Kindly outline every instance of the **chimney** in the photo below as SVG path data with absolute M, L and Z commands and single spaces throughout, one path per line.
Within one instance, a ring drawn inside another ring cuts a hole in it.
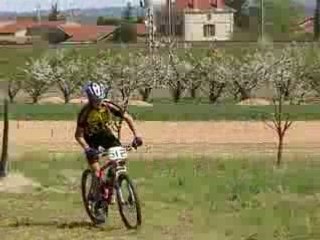
M 198 7 L 197 0 L 193 0 L 193 9 L 197 9 Z
M 216 0 L 217 2 L 217 8 L 219 9 L 223 9 L 225 6 L 225 0 Z

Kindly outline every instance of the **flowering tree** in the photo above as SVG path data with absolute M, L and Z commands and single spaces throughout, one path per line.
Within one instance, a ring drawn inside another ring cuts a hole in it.
M 110 68 L 112 80 L 111 87 L 118 90 L 120 94 L 120 98 L 119 101 L 124 111 L 127 111 L 129 103 L 129 100 L 132 96 L 134 92 L 140 89 L 145 88 L 153 88 L 156 84 L 156 78 L 151 78 L 153 74 L 150 68 L 149 57 L 144 55 L 141 51 L 137 53 L 129 53 L 128 57 L 119 54 L 112 59 L 110 63 L 112 68 Z M 121 136 L 122 118 L 116 123 L 116 127 L 119 140 Z
M 227 55 L 222 51 L 216 51 L 202 59 L 201 63 L 200 68 L 201 73 L 197 79 L 197 80 L 202 92 L 206 93 L 209 97 L 209 101 L 212 103 L 216 102 L 222 94 L 223 90 L 228 86 L 229 80 L 229 59 Z
M 307 60 L 310 60 L 309 64 L 307 65 L 306 76 L 316 96 L 317 95 L 319 98 L 320 94 L 320 54 L 317 50 L 310 54 L 311 58 Z
M 64 53 L 66 52 L 60 50 L 56 54 L 50 61 L 50 66 L 52 67 L 53 77 L 55 82 L 62 93 L 64 97 L 65 103 L 69 103 L 71 96 L 78 90 L 81 85 L 87 78 L 88 74 L 86 61 L 76 52 L 73 51 L 69 53 Z
M 9 82 L 8 85 L 8 94 L 10 102 L 10 103 L 14 103 L 14 100 L 15 98 L 22 88 L 22 81 L 17 74 L 10 76 Z
M 113 61 L 112 60 L 113 56 L 110 50 L 105 50 L 107 51 L 101 51 L 96 58 L 93 58 L 88 61 L 88 65 L 89 77 L 91 80 L 101 82 L 111 87 Z
M 142 74 L 142 82 L 144 82 L 143 87 L 139 89 L 139 92 L 142 97 L 143 102 L 148 100 L 152 90 L 154 87 L 158 87 L 163 85 L 164 84 L 166 69 L 164 60 L 161 56 L 160 54 L 156 53 L 152 54 L 149 54 L 142 58 L 141 59 L 141 69 L 144 74 Z
M 267 70 L 266 65 L 264 58 L 264 52 L 257 50 L 253 53 L 247 53 L 242 57 L 238 57 L 230 56 L 229 61 L 228 74 L 233 84 L 229 86 L 233 87 L 231 90 L 236 98 L 239 94 L 241 100 L 244 100 L 250 98 L 253 90 L 258 87 L 265 75 Z
M 198 62 L 196 65 L 192 65 L 191 61 L 185 57 L 191 54 L 187 52 L 184 56 L 179 56 L 177 50 L 178 49 L 169 48 L 169 55 L 167 65 L 166 80 L 166 84 L 169 88 L 172 94 L 175 103 L 179 102 L 180 98 L 183 93 L 189 86 L 193 82 L 189 80 L 196 75 L 197 68 Z
M 305 57 L 305 50 L 298 47 L 289 45 L 278 54 L 274 52 L 265 56 L 265 60 L 269 65 L 266 78 L 273 89 L 272 98 L 274 109 L 272 116 L 272 123 L 266 122 L 266 124 L 276 132 L 278 137 L 277 165 L 279 166 L 282 161 L 282 157 L 284 138 L 286 133 L 293 123 L 292 115 L 287 111 L 285 110 L 284 106 L 285 102 L 291 105 L 300 105 L 310 88 L 309 82 L 305 80 L 307 76 L 306 72 Z
M 203 63 L 204 58 L 196 56 L 191 50 L 192 49 L 187 49 L 185 52 L 185 58 L 186 62 L 192 66 L 192 70 L 189 73 L 187 77 L 188 87 L 189 92 L 190 90 L 190 95 L 193 100 L 194 98 L 195 100 L 197 91 L 200 87 L 202 82 L 202 78 L 204 73 Z
M 38 103 L 39 98 L 53 85 L 54 81 L 54 75 L 53 70 L 50 64 L 50 59 L 46 56 L 36 59 L 35 58 L 31 58 L 27 61 L 26 66 L 23 70 L 24 73 L 26 78 L 23 85 L 23 89 L 29 94 L 33 101 L 33 103 Z

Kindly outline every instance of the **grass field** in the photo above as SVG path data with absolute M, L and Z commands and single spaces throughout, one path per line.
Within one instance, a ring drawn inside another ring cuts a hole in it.
M 35 190 L 23 193 L 12 193 L 0 192 L 0 232 L 2 240 L 19 239 L 146 239 L 166 239 L 255 240 L 287 240 L 292 239 L 315 240 L 320 238 L 320 202 L 318 193 L 320 189 L 320 176 L 319 171 L 320 163 L 307 158 L 303 161 L 289 162 L 280 169 L 274 169 L 270 159 L 258 159 L 254 161 L 246 159 L 178 159 L 170 161 L 134 161 L 129 163 L 129 171 L 135 181 L 142 202 L 143 226 L 138 232 L 126 230 L 121 221 L 116 206 L 112 207 L 111 216 L 107 225 L 99 229 L 92 227 L 82 205 L 79 189 L 79 183 L 81 172 L 86 166 L 83 158 L 75 156 L 57 156 L 48 160 L 47 156 L 39 154 L 25 156 L 11 164 L 11 171 L 22 174 L 40 185 Z
M 260 120 L 263 118 L 270 119 L 273 112 L 273 106 L 241 106 L 232 104 L 220 105 L 185 103 L 174 104 L 170 103 L 154 103 L 153 107 L 130 106 L 129 110 L 135 119 L 146 121 L 189 121 L 212 120 L 238 120 L 242 121 L 253 120 Z M 77 105 L 41 105 L 19 104 L 10 106 L 10 119 L 49 120 L 74 120 L 81 107 Z M 291 114 L 292 119 L 297 120 L 320 120 L 320 109 L 318 105 L 303 105 L 301 106 L 285 106 L 284 111 Z M 2 116 L 2 108 L 0 111 L 0 119 Z

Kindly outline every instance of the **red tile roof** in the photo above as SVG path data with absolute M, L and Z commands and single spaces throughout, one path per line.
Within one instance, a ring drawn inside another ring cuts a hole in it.
M 176 0 L 176 8 L 177 10 L 188 9 L 197 9 L 204 10 L 214 8 L 224 8 L 225 6 L 225 1 L 223 0 Z
M 78 26 L 63 24 L 65 25 L 60 25 L 60 28 L 70 36 L 72 37 L 66 41 L 72 42 L 93 41 L 97 40 L 100 37 L 111 33 L 117 28 L 114 26 L 106 26 L 86 25 L 82 25 Z
M 37 22 L 33 21 L 29 20 L 21 20 L 12 22 L 8 22 L 5 24 L 0 24 L 0 33 L 9 34 L 13 34 L 18 31 L 29 28 L 37 27 L 41 26 L 42 27 L 59 28 L 65 32 L 71 37 L 68 41 L 76 42 L 89 41 L 93 41 L 97 40 L 100 36 L 105 35 L 111 33 L 115 30 L 116 26 L 105 26 L 87 25 L 83 25 L 76 23 L 67 23 L 64 21 L 45 21 Z
M 56 27 L 65 22 L 59 21 L 54 22 L 52 21 L 47 21 L 37 22 L 29 20 L 23 20 L 25 21 L 19 20 L 19 21 L 15 21 L 5 25 L 1 26 L 1 23 L 0 26 L 0 33 L 4 33 L 13 34 L 18 31 L 33 27 L 40 26 Z
M 137 34 L 139 35 L 143 35 L 147 34 L 147 30 L 145 24 L 141 23 L 137 23 L 139 24 L 136 24 Z

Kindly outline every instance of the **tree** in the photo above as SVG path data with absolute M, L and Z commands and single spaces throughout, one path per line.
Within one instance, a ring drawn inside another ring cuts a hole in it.
M 131 21 L 133 18 L 133 7 L 130 1 L 128 1 L 127 4 L 126 8 L 123 14 L 123 19 L 128 20 L 126 21 Z
M 113 41 L 116 42 L 121 42 L 126 43 L 133 42 L 137 42 L 137 30 L 135 25 L 131 23 L 123 22 L 115 31 L 113 37 Z
M 292 26 L 296 25 L 297 19 L 303 17 L 303 11 L 301 11 L 301 7 L 296 1 L 290 0 L 263 0 L 265 1 L 257 0 L 247 1 L 242 5 L 243 11 L 241 11 L 241 25 L 237 24 L 237 19 L 236 24 L 240 27 L 244 25 L 243 22 L 249 22 L 246 24 L 250 27 L 244 36 L 253 40 L 257 38 L 257 33 L 261 35 L 262 17 L 262 8 L 261 3 L 264 2 L 264 17 L 263 21 L 264 27 L 264 34 L 273 39 L 280 40 L 288 40 L 294 37 L 294 30 L 295 30 Z M 241 31 L 235 32 L 234 37 L 236 39 L 242 38 L 244 34 L 242 29 L 239 30 Z M 229 0 L 226 2 L 233 2 L 233 4 L 240 4 L 241 1 Z M 234 15 L 239 16 L 239 11 Z
M 37 59 L 32 58 L 27 61 L 26 66 L 23 70 L 24 73 L 26 78 L 23 85 L 23 89 L 29 94 L 32 99 L 34 104 L 38 102 L 39 98 L 47 91 L 48 91 L 54 82 L 54 74 L 51 66 L 50 65 L 50 61 L 48 57 L 44 56 Z
M 201 71 L 202 69 L 203 59 L 200 58 L 195 56 L 191 50 L 192 49 L 187 49 L 185 53 L 185 58 L 187 62 L 191 65 L 193 69 L 188 76 L 189 86 L 190 95 L 192 99 L 195 99 L 196 97 L 196 93 L 201 84 L 201 79 L 203 72 Z
M 11 76 L 9 81 L 8 88 L 8 94 L 10 102 L 10 103 L 14 103 L 14 100 L 16 96 L 22 88 L 22 80 L 17 77 L 19 76 L 15 75 L 12 75 L 14 76 Z
M 201 73 L 198 79 L 199 79 L 200 83 L 197 83 L 201 86 L 201 91 L 208 94 L 210 103 L 216 103 L 221 96 L 224 90 L 227 86 L 229 82 L 230 77 L 229 76 L 229 65 L 230 67 L 228 55 L 226 55 L 224 51 L 219 51 L 207 56 L 202 60 L 201 69 Z
M 121 19 L 117 18 L 105 17 L 99 16 L 97 19 L 97 25 L 113 25 L 111 26 L 120 25 L 121 23 Z
M 8 154 L 9 135 L 9 104 L 7 99 L 5 99 L 4 102 L 4 124 L 2 142 L 2 152 L 0 162 L 0 178 L 6 177 L 7 173 Z
M 271 123 L 267 122 L 265 123 L 276 132 L 278 137 L 277 158 L 276 165 L 280 167 L 282 160 L 282 156 L 283 152 L 285 135 L 293 123 L 292 114 L 283 107 L 286 103 L 290 105 L 300 105 L 310 88 L 308 81 L 306 81 L 306 77 L 305 52 L 300 48 L 294 45 L 291 45 L 282 50 L 280 54 L 273 53 L 264 59 L 269 62 L 269 66 L 268 70 L 267 79 L 273 89 L 272 99 L 274 110 Z
M 59 50 L 50 62 L 52 69 L 54 81 L 57 85 L 62 93 L 66 104 L 70 101 L 72 95 L 76 92 L 83 82 L 87 79 L 88 75 L 86 69 L 87 65 L 85 61 L 77 52 L 73 51 L 69 53 L 65 54 L 64 51 Z
M 182 56 L 179 56 L 177 51 L 178 50 L 171 47 L 169 49 L 169 55 L 168 59 L 166 77 L 165 76 L 166 82 L 166 86 L 170 89 L 173 99 L 175 103 L 179 102 L 181 97 L 183 93 L 188 87 L 190 83 L 190 78 L 195 75 L 193 75 L 197 69 L 196 66 L 192 66 L 190 62 L 186 60 L 186 54 Z
M 105 25 L 104 22 L 104 18 L 101 16 L 100 15 L 97 19 L 97 25 Z
M 310 85 L 313 90 L 318 97 L 320 96 L 320 51 L 319 53 L 318 49 L 312 49 L 314 50 L 311 58 L 308 63 L 306 73 L 306 78 L 307 78 Z
M 253 53 L 247 53 L 240 57 L 230 56 L 229 59 L 229 76 L 232 83 L 231 85 L 233 93 L 236 99 L 239 94 L 240 96 L 240 100 L 244 100 L 250 98 L 253 90 L 260 85 L 262 77 L 266 74 L 266 65 L 264 58 L 264 54 L 258 49 Z
M 142 69 L 140 70 L 144 73 L 142 76 L 143 85 L 139 90 L 139 92 L 142 97 L 143 102 L 148 100 L 152 90 L 155 87 L 161 87 L 164 85 L 165 75 L 166 69 L 164 61 L 160 54 L 156 53 L 157 54 L 144 55 L 146 56 L 140 59 L 142 60 L 141 65 Z
M 120 93 L 120 98 L 118 101 L 122 107 L 123 111 L 127 111 L 130 99 L 134 92 L 146 86 L 146 82 L 151 80 L 144 77 L 146 70 L 145 65 L 140 63 L 145 62 L 145 56 L 140 52 L 136 53 L 130 53 L 126 56 L 119 54 L 112 59 L 111 66 L 112 64 L 111 72 L 113 81 L 112 82 L 112 88 L 117 89 Z M 121 139 L 122 119 L 116 122 L 115 128 L 118 134 L 118 138 Z M 150 86 L 150 83 L 147 84 Z
M 236 25 L 240 27 L 243 23 L 242 19 L 244 16 L 242 10 L 242 8 L 246 0 L 226 0 L 225 3 L 230 7 L 236 10 L 235 17 L 235 21 Z
M 51 21 L 57 21 L 59 20 L 59 16 L 60 12 L 58 8 L 58 2 L 56 2 L 51 5 L 51 10 L 48 16 L 48 20 Z

